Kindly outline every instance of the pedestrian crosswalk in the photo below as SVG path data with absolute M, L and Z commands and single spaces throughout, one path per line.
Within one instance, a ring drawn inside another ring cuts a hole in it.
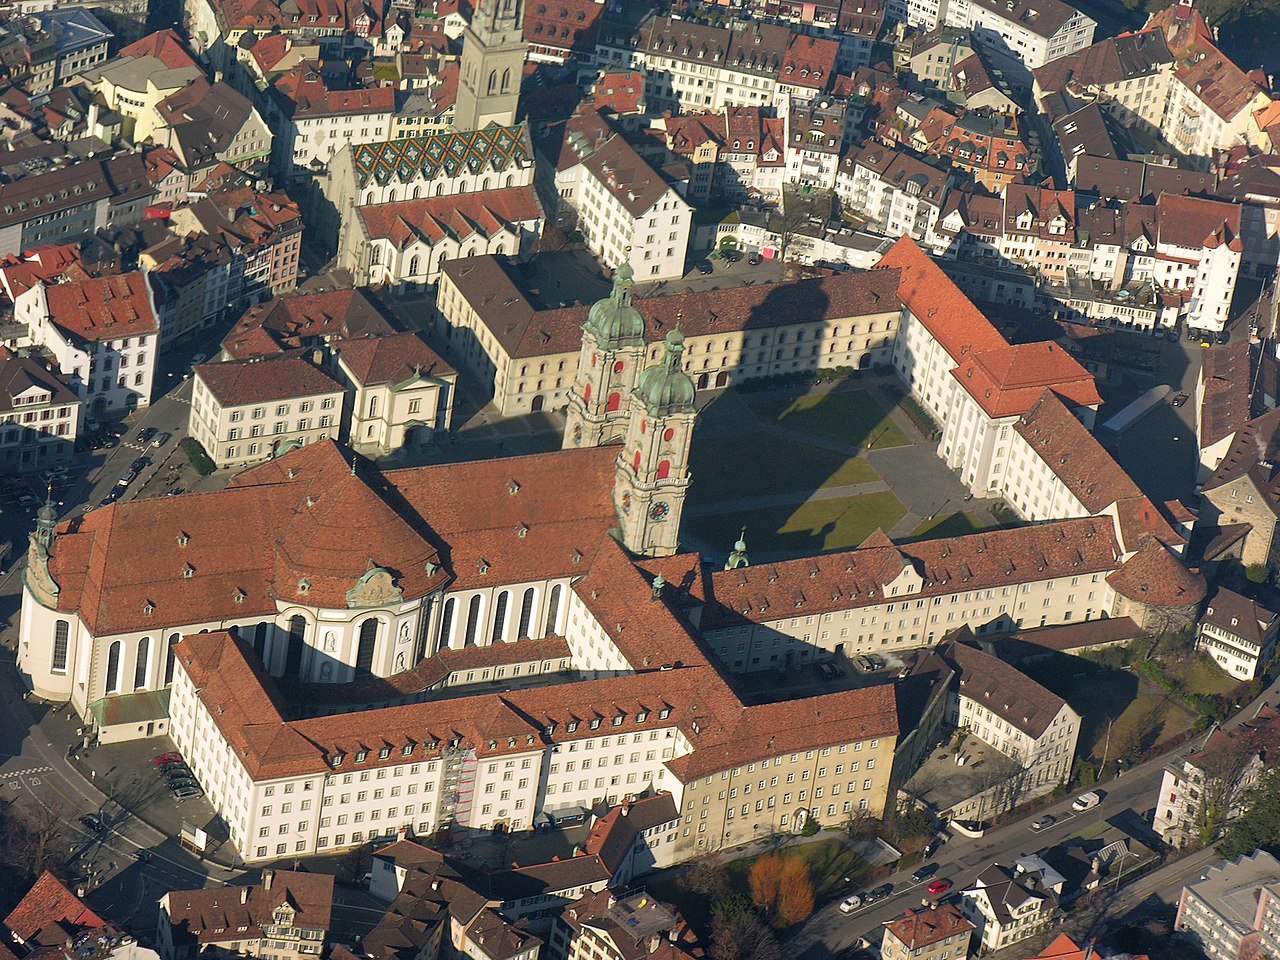
M 51 771 L 53 768 L 47 765 L 37 766 L 24 769 L 0 773 L 0 780 L 10 779 L 29 774 L 43 773 Z

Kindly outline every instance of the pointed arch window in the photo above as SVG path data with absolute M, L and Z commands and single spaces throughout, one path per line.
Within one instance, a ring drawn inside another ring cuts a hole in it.
M 535 595 L 535 589 L 531 587 L 525 590 L 523 594 L 517 635 L 517 639 L 525 639 L 529 637 L 532 620 Z
M 149 670 L 149 654 L 151 641 L 150 637 L 142 637 L 139 642 L 136 653 L 133 689 L 140 690 L 146 688 Z

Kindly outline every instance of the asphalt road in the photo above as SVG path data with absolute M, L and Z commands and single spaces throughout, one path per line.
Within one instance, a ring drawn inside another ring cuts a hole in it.
M 1154 808 L 1164 768 L 1172 757 L 1189 749 L 1189 745 L 1134 768 L 1098 789 L 1105 795 L 1101 805 L 1081 814 L 1070 810 L 1073 796 L 1017 821 L 999 826 L 976 840 L 953 834 L 932 861 L 940 865 L 936 876 L 953 881 L 952 897 L 965 888 L 992 861 L 1008 865 L 1018 858 L 1050 848 L 1100 820 L 1109 819 L 1127 810 L 1142 814 Z M 895 887 L 889 899 L 846 915 L 839 912 L 837 900 L 822 908 L 787 936 L 787 954 L 802 960 L 824 960 L 856 945 L 864 937 L 879 947 L 882 924 L 899 916 L 908 908 L 930 902 L 924 888 L 932 881 L 914 882 L 910 877 L 914 867 L 887 878 Z M 1170 863 L 1134 882 L 1132 888 L 1121 887 L 1108 912 L 1113 917 L 1142 906 L 1154 896 L 1175 904 L 1183 882 L 1199 875 L 1216 858 L 1210 849 Z M 1280 690 L 1280 680 L 1224 726 L 1231 727 L 1254 714 L 1262 702 L 1273 702 Z M 1054 815 L 1058 822 L 1043 831 L 1032 831 L 1030 821 L 1047 813 Z

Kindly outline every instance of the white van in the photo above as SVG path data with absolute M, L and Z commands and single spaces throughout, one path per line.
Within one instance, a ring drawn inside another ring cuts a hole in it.
M 1095 792 L 1090 791 L 1083 794 L 1076 798 L 1072 805 L 1072 809 L 1076 811 L 1085 811 L 1097 806 L 1101 801 L 1101 797 Z

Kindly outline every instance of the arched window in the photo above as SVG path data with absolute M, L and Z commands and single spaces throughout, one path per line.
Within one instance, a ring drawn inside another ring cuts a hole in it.
M 171 633 L 168 639 L 165 673 L 165 685 L 173 683 L 174 672 L 176 661 L 176 646 L 180 639 L 180 634 L 176 633 Z
M 610 394 L 607 401 L 607 412 L 613 412 L 619 410 L 621 405 L 621 397 L 619 392 L 615 392 Z
M 300 673 L 305 642 L 306 624 L 306 618 L 301 615 L 294 615 L 289 622 L 289 636 L 286 656 L 285 671 L 285 676 L 296 676 Z
M 464 646 L 470 646 L 474 645 L 478 629 L 481 603 L 481 596 L 477 594 L 470 599 L 468 606 L 468 617 L 465 629 Z
M 437 650 L 447 648 L 449 644 L 456 599 L 450 598 L 445 603 L 442 611 L 437 640 Z
M 517 637 L 519 639 L 529 638 L 535 595 L 535 589 L 531 587 L 526 589 L 523 595 Z
M 105 688 L 106 693 L 116 693 L 120 692 L 121 677 L 122 641 L 117 640 L 112 643 L 109 648 L 106 673 Z
M 496 601 L 492 632 L 491 633 L 491 643 L 499 642 L 504 638 L 505 620 L 510 597 L 509 591 L 504 590 L 499 593 Z
M 501 89 L 503 93 L 509 92 L 511 87 L 511 71 L 508 67 L 503 73 Z
M 584 393 L 584 403 L 589 402 L 592 396 L 592 384 L 588 383 L 585 388 Z
M 265 662 L 266 654 L 266 642 L 269 632 L 269 625 L 265 620 L 255 625 L 253 636 L 253 643 L 254 649 L 258 656 Z
M 357 678 L 371 675 L 378 632 L 379 622 L 378 618 L 370 617 L 363 622 L 360 627 L 358 645 L 355 666 L 355 674 Z
M 421 189 L 421 185 L 414 185 L 412 192 L 412 199 L 416 200 L 420 198 Z
M 490 189 L 490 181 L 488 176 L 486 176 L 482 179 L 480 189 L 486 191 Z
M 373 190 L 368 190 L 370 191 L 366 191 L 364 203 L 366 205 L 370 205 L 373 203 L 374 195 Z
M 557 633 L 558 629 L 558 619 L 561 591 L 561 585 L 557 584 L 551 589 L 546 626 L 544 631 L 544 635 L 553 635 Z
M 488 87 L 487 91 L 489 95 L 493 95 L 497 93 L 497 71 L 491 71 L 488 81 Z
M 435 196 L 440 197 L 443 193 L 443 183 L 437 182 L 435 189 Z
M 388 202 L 393 203 L 397 202 L 397 191 L 393 186 L 388 193 Z
M 142 637 L 137 646 L 133 690 L 145 689 L 148 677 L 150 637 Z
M 58 620 L 55 624 L 55 633 L 52 653 L 51 670 L 55 672 L 65 672 L 67 668 L 69 641 L 69 622 L 65 620 Z
M 411 276 L 415 276 L 419 273 L 420 263 L 420 258 L 418 255 L 414 255 L 411 259 L 409 273 Z
M 514 178 L 513 174 L 507 174 L 505 180 L 505 187 L 509 188 L 513 186 L 514 182 Z
M 666 479 L 670 476 L 671 470 L 671 464 L 669 460 L 662 460 L 659 464 L 657 474 L 657 479 L 660 480 Z

